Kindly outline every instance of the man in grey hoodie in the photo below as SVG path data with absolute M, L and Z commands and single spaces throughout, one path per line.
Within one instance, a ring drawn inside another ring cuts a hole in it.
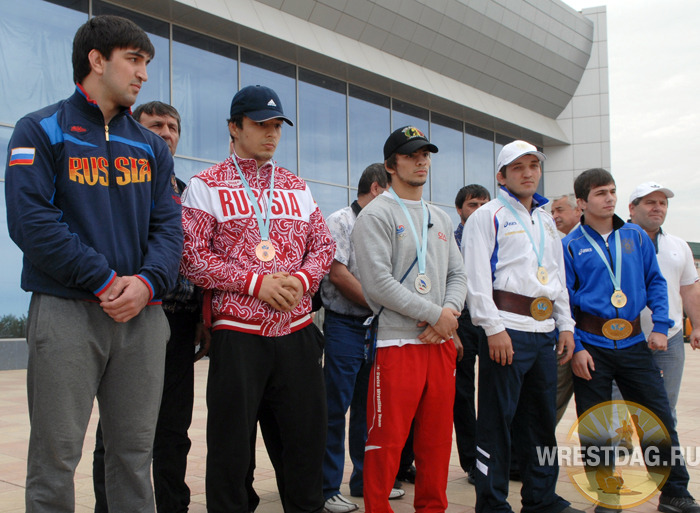
M 451 219 L 442 210 L 424 203 L 421 198 L 428 175 L 432 153 L 439 151 L 418 128 L 407 126 L 392 132 L 384 146 L 385 167 L 391 178 L 391 189 L 379 196 L 359 214 L 352 234 L 363 293 L 374 314 L 379 316 L 375 355 L 369 389 L 367 418 L 368 430 L 364 466 L 364 494 L 366 511 L 392 511 L 387 502 L 398 468 L 401 451 L 415 417 L 414 448 L 416 456 L 415 507 L 417 511 L 444 510 L 447 506 L 446 487 L 452 439 L 452 406 L 455 392 L 456 340 L 457 321 L 466 295 L 466 276 L 458 247 L 452 234 Z

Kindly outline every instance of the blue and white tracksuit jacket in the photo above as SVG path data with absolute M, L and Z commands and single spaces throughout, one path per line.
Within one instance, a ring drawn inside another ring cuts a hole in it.
M 673 322 L 668 315 L 667 283 L 659 269 L 653 243 L 646 233 L 637 225 L 625 222 L 616 215 L 613 219 L 613 231 L 606 242 L 600 234 L 583 223 L 563 239 L 568 291 L 574 316 L 581 310 L 605 319 L 620 318 L 633 322 L 647 305 L 652 311 L 653 330 L 666 335 Z M 581 231 L 586 231 L 601 247 L 608 258 L 608 262 L 614 272 L 617 259 L 614 238 L 615 230 L 620 234 L 622 259 L 621 272 L 621 289 L 627 297 L 627 304 L 620 309 L 613 306 L 610 299 L 615 290 L 607 268 L 596 251 Z M 576 352 L 584 349 L 582 342 L 605 348 L 623 349 L 645 340 L 643 333 L 616 341 L 577 329 L 575 333 Z
M 464 258 L 468 281 L 467 304 L 474 324 L 483 327 L 487 336 L 497 334 L 507 328 L 530 333 L 548 333 L 557 328 L 561 331 L 573 331 L 574 323 L 571 317 L 565 277 L 561 242 L 551 215 L 542 207 L 549 201 L 536 193 L 533 198 L 533 208 L 530 213 L 515 196 L 502 186 L 497 198 L 476 210 L 468 219 L 465 225 L 461 247 Z M 500 290 L 532 297 L 546 297 L 554 302 L 553 317 L 539 322 L 534 318 L 500 310 L 496 306 L 492 297 L 493 290 Z M 538 260 L 529 238 L 521 225 L 501 201 L 507 201 L 515 210 L 530 232 L 538 250 L 540 242 L 540 224 L 542 224 L 545 239 L 542 266 L 548 271 L 549 279 L 547 284 L 540 283 L 537 278 Z
M 27 115 L 18 122 L 9 143 L 5 185 L 9 234 L 24 254 L 21 286 L 25 290 L 67 298 L 93 300 L 111 285 L 116 276 L 137 276 L 149 287 L 153 303 L 174 286 L 182 251 L 182 234 L 180 199 L 174 188 L 173 159 L 165 142 L 156 134 L 138 124 L 125 108 L 106 125 L 98 105 L 78 86 L 70 98 Z

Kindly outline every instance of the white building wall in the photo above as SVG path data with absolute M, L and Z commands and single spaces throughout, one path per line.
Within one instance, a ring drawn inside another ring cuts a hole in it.
M 574 96 L 556 120 L 572 144 L 568 145 L 546 146 L 544 150 L 547 156 L 544 178 L 544 190 L 547 197 L 555 197 L 573 192 L 573 183 L 576 176 L 587 169 L 595 167 L 610 169 L 610 136 L 607 33 L 607 19 L 606 8 L 602 6 L 582 10 L 582 14 L 594 22 L 594 40 L 590 59 Z

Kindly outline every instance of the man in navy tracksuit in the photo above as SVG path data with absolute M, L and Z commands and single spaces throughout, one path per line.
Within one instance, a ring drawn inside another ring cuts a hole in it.
M 567 235 L 563 241 L 567 280 L 571 306 L 576 320 L 575 347 L 572 365 L 577 412 L 580 417 L 591 408 L 611 400 L 612 380 L 616 381 L 625 400 L 641 405 L 655 414 L 668 432 L 668 441 L 657 443 L 660 462 L 671 462 L 671 446 L 678 448 L 678 439 L 660 371 L 653 361 L 651 350 L 666 350 L 668 330 L 672 322 L 668 317 L 667 286 L 658 266 L 653 243 L 640 227 L 624 222 L 614 214 L 616 202 L 616 186 L 611 174 L 603 169 L 590 169 L 577 177 L 574 187 L 578 204 L 584 213 L 580 226 Z M 687 491 L 689 476 L 683 462 L 676 459 L 667 469 L 668 478 L 662 487 L 658 510 L 668 513 L 699 513 L 700 508 Z M 598 477 L 611 475 L 613 464 L 601 456 L 597 463 L 585 457 L 589 474 Z M 638 316 L 646 305 L 652 310 L 653 330 L 645 342 Z M 600 504 L 595 508 L 597 513 L 620 509 L 614 497 L 599 495 Z M 608 433 L 601 433 L 601 440 L 591 440 L 582 446 L 609 447 Z M 654 442 L 642 436 L 642 450 Z
M 164 358 L 169 328 L 159 300 L 174 284 L 183 245 L 179 199 L 172 189 L 173 161 L 165 141 L 136 122 L 128 112 L 147 76 L 146 67 L 155 51 L 145 32 L 128 20 L 114 16 L 97 16 L 80 27 L 74 39 L 73 62 L 76 91 L 70 98 L 23 117 L 17 124 L 9 144 L 6 184 L 7 217 L 10 236 L 25 254 L 20 286 L 33 293 L 28 316 L 29 355 L 27 381 L 31 431 L 29 445 L 26 494 L 27 512 L 67 512 L 75 510 L 74 476 L 95 397 L 99 404 L 105 447 L 106 492 L 110 512 L 154 512 L 154 502 L 150 474 L 152 447 L 163 383 Z

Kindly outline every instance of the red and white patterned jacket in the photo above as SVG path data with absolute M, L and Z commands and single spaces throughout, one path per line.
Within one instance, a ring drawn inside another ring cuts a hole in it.
M 335 244 L 307 185 L 303 180 L 285 169 L 276 166 L 269 235 L 276 251 L 275 258 L 268 262 L 259 261 L 254 251 L 261 239 L 255 213 L 233 162 L 234 154 L 223 162 L 201 172 L 191 179 L 182 197 L 184 244 L 181 272 L 196 285 L 212 291 L 211 306 L 214 330 L 227 329 L 266 336 L 283 336 L 310 324 L 311 297 L 328 271 L 335 253 Z M 280 312 L 258 298 L 263 276 L 281 271 L 288 272 L 301 280 L 305 293 L 301 301 L 292 312 Z M 239 159 L 238 163 L 258 201 L 260 211 L 266 216 L 272 166 L 272 160 L 258 170 L 255 159 Z

